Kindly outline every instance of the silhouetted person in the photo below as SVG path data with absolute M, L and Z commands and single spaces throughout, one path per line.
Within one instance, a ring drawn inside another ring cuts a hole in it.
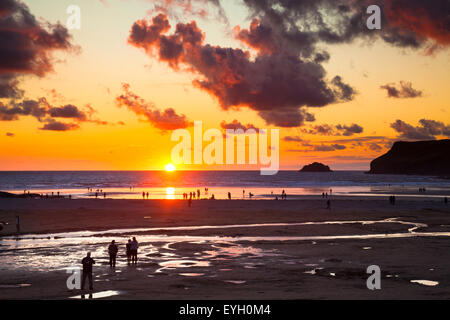
M 199 188 L 197 191 L 197 198 L 200 199 L 200 195 L 201 195 Z
M 148 200 L 149 198 L 149 193 L 147 191 L 146 196 Z
M 243 190 L 243 198 L 245 198 L 245 190 Z
M 143 199 L 145 199 L 145 195 L 146 195 L 144 191 L 142 194 Z
M 106 193 L 104 193 L 104 198 L 106 198 Z
M 253 196 L 253 195 L 250 191 L 249 196 L 250 200 Z
M 331 202 L 328 198 L 327 202 L 327 206 L 326 209 L 331 209 Z
M 137 259 L 138 249 L 139 245 L 135 237 L 133 237 L 133 240 L 131 242 L 131 251 L 132 263 L 137 264 Z
M 91 253 L 89 252 L 88 252 L 86 257 L 82 259 L 81 264 L 82 262 L 83 268 L 81 290 L 84 290 L 86 278 L 88 278 L 89 282 L 89 290 L 93 290 L 92 270 L 92 267 L 95 262 L 91 257 Z
M 110 267 L 115 267 L 116 263 L 116 259 L 118 250 L 118 246 L 115 244 L 115 240 L 112 240 L 112 241 L 108 248 L 109 257 L 109 261 Z
M 448 204 L 448 199 L 446 196 L 444 199 L 444 203 L 447 204 Z
M 98 193 L 96 191 L 95 196 L 96 200 L 98 197 Z
M 228 192 L 228 199 L 231 200 L 231 194 L 232 193 Z
M 132 257 L 131 250 L 131 239 L 129 239 L 126 245 L 126 253 L 128 265 L 130 264 L 131 258 Z
M 20 234 L 20 217 L 18 216 L 16 216 L 16 230 L 17 234 Z
M 215 197 L 213 193 L 210 199 L 212 200 L 215 200 Z

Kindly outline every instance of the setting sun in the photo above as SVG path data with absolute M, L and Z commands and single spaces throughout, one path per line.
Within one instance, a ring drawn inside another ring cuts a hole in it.
M 168 164 L 165 166 L 165 170 L 169 172 L 172 172 L 176 170 L 176 167 L 172 164 Z

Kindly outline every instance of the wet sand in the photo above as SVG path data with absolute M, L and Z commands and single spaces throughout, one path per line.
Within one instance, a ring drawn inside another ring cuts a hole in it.
M 248 200 L 218 201 L 196 200 L 189 209 L 186 201 L 160 200 L 80 200 L 0 199 L 0 221 L 11 222 L 0 232 L 0 299 L 64 299 L 81 295 L 78 290 L 68 290 L 66 286 L 66 268 L 79 262 L 87 250 L 92 251 L 97 263 L 94 268 L 95 293 L 104 292 L 107 299 L 413 299 L 450 299 L 450 206 L 445 206 L 442 199 L 400 199 L 394 207 L 386 200 L 355 197 L 340 197 L 332 200 L 332 210 L 325 209 L 325 201 L 317 197 L 304 197 L 301 201 Z M 127 266 L 123 253 L 124 243 L 131 236 L 136 236 L 140 242 L 140 253 L 138 266 Z M 381 290 L 368 291 L 366 268 L 370 265 L 380 265 L 382 274 Z M 107 264 L 106 248 L 111 239 L 116 239 L 121 247 L 117 268 L 111 269 Z M 20 215 L 22 235 L 16 240 L 13 236 L 15 215 Z M 436 286 L 429 286 L 410 281 L 429 280 Z

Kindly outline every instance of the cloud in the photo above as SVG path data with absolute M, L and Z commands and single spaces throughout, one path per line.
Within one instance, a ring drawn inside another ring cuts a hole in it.
M 325 152 L 340 150 L 342 150 L 346 149 L 346 147 L 345 145 L 335 144 L 331 145 L 327 145 L 321 144 L 323 145 L 315 145 L 312 150 L 314 151 Z
M 53 71 L 53 65 L 54 61 L 52 57 L 53 52 L 57 50 L 66 51 L 70 51 L 78 49 L 71 42 L 71 37 L 67 29 L 59 23 L 55 24 L 37 20 L 24 3 L 16 0 L 2 0 L 0 4 L 0 98 L 19 98 L 23 96 L 23 91 L 18 88 L 20 78 L 25 75 L 34 75 L 39 77 L 43 77 L 48 73 Z
M 185 115 L 178 115 L 174 109 L 168 108 L 164 110 L 160 110 L 152 103 L 146 101 L 137 95 L 131 92 L 129 84 L 124 83 L 122 86 L 124 92 L 125 93 L 115 98 L 116 103 L 119 107 L 126 106 L 131 111 L 135 113 L 136 115 L 144 117 L 154 127 L 163 131 L 172 130 L 183 128 L 186 128 L 192 125 Z
M 358 134 L 363 133 L 364 129 L 360 126 L 356 124 L 353 124 L 349 126 L 343 125 L 337 125 L 336 128 L 339 131 L 343 133 L 340 133 L 344 136 L 351 136 L 355 134 Z
M 285 136 L 283 139 L 283 141 L 290 142 L 302 142 L 304 141 L 301 137 L 297 136 Z
M 13 133 L 7 132 L 6 135 L 8 137 L 13 137 L 16 135 Z
M 397 120 L 393 123 L 391 125 L 392 128 L 399 133 L 399 138 L 409 140 L 436 140 L 437 136 L 441 136 L 450 137 L 450 125 L 447 125 L 442 122 L 433 120 L 421 119 L 419 122 L 419 126 L 414 126 L 407 123 L 401 120 Z
M 40 128 L 40 130 L 55 131 L 67 131 L 79 129 L 79 125 L 76 123 L 66 123 L 58 121 L 52 119 L 48 119 L 44 126 Z
M 171 27 L 166 14 L 160 14 L 149 20 L 139 20 L 132 25 L 128 41 L 131 45 L 144 50 L 149 55 L 167 63 L 175 71 L 188 71 L 197 75 L 192 84 L 216 97 L 222 109 L 247 107 L 256 111 L 269 124 L 284 127 L 294 127 L 302 125 L 306 121 L 314 121 L 314 116 L 306 111 L 305 107 L 323 107 L 333 103 L 350 101 L 356 92 L 337 75 L 331 81 L 327 81 L 325 71 L 321 64 L 313 59 L 300 59 L 300 49 L 284 44 L 286 50 L 278 49 L 278 45 L 270 49 L 260 50 L 254 59 L 248 51 L 204 44 L 205 35 L 198 27 L 195 21 L 177 24 L 172 34 L 167 34 Z M 276 44 L 277 34 L 268 34 L 266 40 Z M 249 38 L 255 36 L 255 25 L 246 31 Z M 261 47 L 259 40 L 252 42 L 256 49 Z M 237 38 L 243 41 L 243 37 Z
M 246 125 L 243 124 L 237 120 L 233 120 L 232 122 L 228 123 L 227 123 L 224 121 L 222 121 L 220 125 L 222 129 L 227 130 L 233 130 L 235 131 L 240 129 L 244 131 L 245 132 L 250 129 L 254 129 L 257 133 L 259 129 L 257 127 L 250 123 Z
M 400 81 L 400 85 L 398 87 L 394 84 L 387 84 L 379 87 L 388 91 L 387 92 L 389 98 L 412 98 L 421 97 L 422 95 L 422 91 L 417 90 L 413 88 L 411 82 L 406 82 Z
M 450 40 L 448 16 L 448 0 L 423 1 L 419 0 L 379 0 L 375 1 L 365 0 L 320 0 L 316 1 L 304 0 L 291 1 L 287 0 L 244 0 L 245 5 L 249 8 L 252 16 L 262 21 L 265 29 L 278 36 L 278 43 L 282 43 L 286 40 L 299 47 L 303 56 L 313 56 L 318 42 L 331 44 L 348 43 L 358 38 L 373 40 L 378 38 L 392 45 L 401 47 L 420 48 L 432 45 L 445 46 L 449 44 Z M 378 4 L 382 10 L 382 29 L 374 32 L 366 27 L 367 14 L 365 9 L 371 4 Z M 259 36 L 251 39 L 252 43 L 264 44 L 268 33 L 261 31 Z M 246 35 L 245 31 L 242 36 Z
M 69 104 L 58 107 L 52 106 L 44 97 L 37 100 L 25 100 L 18 102 L 12 101 L 7 105 L 0 102 L 0 121 L 15 121 L 20 119 L 20 117 L 29 116 L 36 118 L 40 122 L 46 123 L 41 129 L 45 130 L 64 131 L 78 129 L 81 122 L 89 122 L 104 125 L 108 124 L 108 122 L 92 118 L 92 115 L 96 112 L 90 105 L 86 105 L 84 108 L 80 108 L 74 105 Z M 72 120 L 74 123 L 65 123 L 55 120 L 59 118 Z
M 321 125 L 315 125 L 310 127 L 309 129 L 307 128 L 302 129 L 302 132 L 308 134 L 326 135 L 341 136 L 341 135 L 346 136 L 351 136 L 355 134 L 360 134 L 365 130 L 360 125 L 356 124 L 347 125 L 343 125 L 339 124 L 335 126 L 327 124 L 323 124 Z

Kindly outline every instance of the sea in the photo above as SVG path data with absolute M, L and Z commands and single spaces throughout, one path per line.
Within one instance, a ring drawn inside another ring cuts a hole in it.
M 20 194 L 29 192 L 46 196 L 79 198 L 142 199 L 145 192 L 145 199 L 157 199 L 183 199 L 183 193 L 200 193 L 200 198 L 227 199 L 230 192 L 232 199 L 249 198 L 251 193 L 253 199 L 274 199 L 280 196 L 284 189 L 288 199 L 296 199 L 303 196 L 339 195 L 360 196 L 384 196 L 393 195 L 413 197 L 441 197 L 450 196 L 450 179 L 428 176 L 400 175 L 373 175 L 360 171 L 337 171 L 326 173 L 307 173 L 295 171 L 281 171 L 277 174 L 272 176 L 262 176 L 259 171 L 177 171 L 173 172 L 159 171 L 16 171 L 2 171 L 0 175 L 0 191 Z

